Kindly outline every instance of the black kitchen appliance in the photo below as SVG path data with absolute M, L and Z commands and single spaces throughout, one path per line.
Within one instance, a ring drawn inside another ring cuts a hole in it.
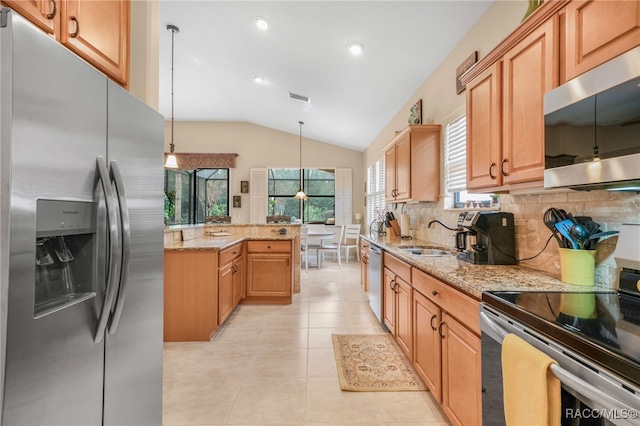
M 500 265 L 516 264 L 514 224 L 514 217 L 512 213 L 504 212 L 496 212 L 476 211 L 467 213 L 462 222 L 462 227 L 469 231 L 456 235 L 456 239 L 463 238 L 467 240 L 463 243 L 456 242 L 456 246 L 464 249 L 458 255 L 458 259 L 477 264 Z

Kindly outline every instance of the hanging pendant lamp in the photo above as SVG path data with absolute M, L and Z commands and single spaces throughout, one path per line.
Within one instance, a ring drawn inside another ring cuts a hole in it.
M 177 169 L 178 167 L 177 160 L 174 151 L 175 147 L 174 142 L 174 38 L 175 34 L 179 32 L 179 27 L 169 24 L 166 29 L 172 33 L 171 38 L 172 42 L 171 55 L 171 134 L 170 153 L 167 157 L 164 167 L 167 168 Z
M 300 131 L 299 141 L 300 145 L 300 150 L 299 148 L 300 154 L 300 189 L 298 193 L 293 197 L 296 199 L 308 200 L 308 196 L 304 193 L 303 188 L 303 179 L 302 156 L 302 126 L 305 122 L 299 121 Z

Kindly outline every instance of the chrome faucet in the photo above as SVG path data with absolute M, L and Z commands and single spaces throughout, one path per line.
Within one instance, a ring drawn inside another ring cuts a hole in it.
M 433 227 L 431 225 L 435 223 L 437 223 L 449 230 L 454 231 L 464 231 L 464 229 L 462 228 L 452 228 L 446 225 L 446 224 L 439 220 L 433 220 L 428 223 L 427 227 L 429 228 Z

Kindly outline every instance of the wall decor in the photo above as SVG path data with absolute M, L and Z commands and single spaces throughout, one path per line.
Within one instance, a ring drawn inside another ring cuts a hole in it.
M 241 193 L 248 193 L 249 191 L 249 182 L 247 181 L 241 181 Z
M 471 55 L 462 62 L 456 69 L 456 86 L 457 94 L 461 93 L 465 90 L 466 86 L 462 84 L 460 80 L 460 76 L 470 69 L 473 65 L 477 63 L 478 57 L 477 51 L 474 51 Z
M 410 115 L 408 121 L 409 124 L 412 125 L 421 124 L 422 122 L 422 99 L 420 99 L 411 107 L 410 111 Z
M 236 208 L 241 208 L 241 196 L 233 196 L 233 207 Z

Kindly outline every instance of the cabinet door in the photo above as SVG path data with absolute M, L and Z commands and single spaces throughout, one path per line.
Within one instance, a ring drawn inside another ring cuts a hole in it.
M 60 11 L 59 9 L 61 0 L 3 0 L 2 4 L 11 8 L 43 30 L 50 35 L 54 35 L 60 24 Z
M 558 17 L 553 16 L 505 54 L 503 58 L 503 96 L 502 101 L 503 107 L 502 158 L 498 172 L 503 175 L 503 184 L 526 182 L 543 180 L 544 164 L 545 160 L 544 135 L 543 94 L 558 85 Z
M 396 294 L 396 341 L 410 361 L 413 361 L 413 346 L 412 309 L 413 297 L 411 285 L 396 276 L 396 281 L 397 285 L 395 286 Z
M 482 73 L 468 84 L 466 88 L 467 94 L 467 189 L 473 189 L 493 187 L 502 185 L 502 176 L 499 170 L 502 156 L 501 150 L 501 65 L 498 61 Z
M 233 263 L 233 304 L 234 308 L 240 301 L 244 296 L 245 282 L 245 278 L 244 263 L 242 258 L 236 258 Z
M 395 274 L 386 267 L 384 268 L 383 297 L 383 322 L 394 336 L 396 335 L 395 324 L 395 319 L 396 315 L 395 310 L 395 297 L 396 293 L 394 288 L 395 284 Z
M 482 423 L 481 402 L 481 340 L 451 317 L 443 313 L 442 359 L 443 409 L 453 424 L 464 425 L 478 425 Z
M 69 0 L 64 3 L 64 11 L 61 24 L 60 42 L 116 81 L 124 86 L 128 85 L 129 61 L 130 17 L 130 0 Z
M 406 200 L 411 197 L 411 149 L 410 136 L 408 133 L 403 139 L 397 141 L 395 149 L 396 161 L 395 170 L 396 168 L 395 185 L 396 190 L 395 197 L 396 201 Z
M 396 186 L 396 152 L 395 147 L 385 152 L 385 198 L 387 202 L 392 202 L 395 200 Z
M 219 270 L 218 277 L 218 325 L 221 325 L 226 319 L 232 311 L 234 307 L 233 298 L 233 263 L 224 264 Z
M 368 250 L 362 249 L 360 256 L 361 262 L 360 260 L 361 278 L 361 286 L 366 295 L 369 293 L 369 255 Z
M 640 45 L 640 2 L 636 0 L 630 1 L 619 1 L 593 0 L 591 1 L 571 1 L 566 8 L 566 80 L 573 78 L 635 47 Z
M 291 263 L 289 254 L 248 254 L 247 259 L 247 287 L 246 296 L 279 297 L 291 296 Z
M 441 340 L 437 327 L 441 320 L 441 312 L 439 308 L 419 292 L 414 291 L 413 315 L 414 335 L 414 366 L 416 370 L 425 382 L 427 386 L 438 403 L 442 403 L 441 376 Z

